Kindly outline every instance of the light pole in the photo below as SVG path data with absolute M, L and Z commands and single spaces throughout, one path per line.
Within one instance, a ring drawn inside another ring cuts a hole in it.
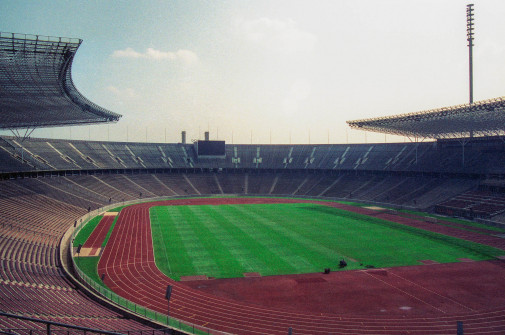
M 474 13 L 473 4 L 468 4 L 466 9 L 467 13 L 467 38 L 469 50 L 469 103 L 472 104 L 473 102 L 473 49 L 474 31 L 473 33 L 474 27 L 473 19 Z
M 168 285 L 166 291 L 165 297 L 167 300 L 167 316 L 169 316 L 170 304 L 170 300 L 172 292 L 172 286 L 170 285 Z

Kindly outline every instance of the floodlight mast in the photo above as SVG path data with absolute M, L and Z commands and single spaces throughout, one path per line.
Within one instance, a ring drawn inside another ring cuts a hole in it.
M 473 49 L 474 31 L 473 33 L 474 28 L 473 15 L 474 17 L 473 8 L 474 4 L 468 4 L 466 9 L 467 13 L 467 38 L 469 50 L 469 103 L 472 104 L 473 102 Z

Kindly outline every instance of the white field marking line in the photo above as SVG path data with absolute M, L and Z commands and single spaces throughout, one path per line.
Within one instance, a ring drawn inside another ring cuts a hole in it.
M 153 234 L 152 232 L 152 228 L 149 215 L 151 210 L 152 206 L 146 207 L 146 217 L 147 221 L 144 225 L 145 229 L 145 246 L 143 254 L 147 254 L 149 256 L 141 264 L 141 270 L 151 274 L 151 281 L 156 281 L 157 279 L 154 272 L 150 271 L 149 263 L 154 263 L 155 267 L 157 268 L 155 261 L 155 257 L 152 239 Z M 152 259 L 151 257 L 152 254 Z
M 230 247 L 231 246 L 224 241 L 222 233 L 227 234 L 229 233 L 227 229 L 218 224 L 218 222 L 212 217 L 211 213 L 217 213 L 223 218 L 231 225 L 233 224 L 230 221 L 221 211 L 215 208 L 219 206 L 210 206 L 207 208 L 203 209 L 201 213 L 203 213 L 209 220 L 204 221 L 200 220 L 213 235 L 221 244 L 223 247 L 227 248 L 231 255 L 240 263 L 248 268 L 252 270 L 253 269 L 250 264 L 245 260 L 247 258 L 241 257 L 233 252 L 234 249 Z M 217 229 L 214 227 L 218 227 Z M 222 232 L 219 234 L 217 233 Z
M 153 206 L 148 207 L 144 207 L 145 213 L 141 213 L 141 216 L 145 216 L 146 221 L 143 225 L 144 230 L 143 234 L 145 237 L 145 244 L 142 249 L 141 255 L 147 255 L 147 259 L 142 259 L 141 262 L 135 262 L 134 266 L 137 268 L 137 265 L 140 265 L 140 269 L 145 273 L 150 275 L 148 282 L 157 281 L 155 282 L 162 281 L 166 283 L 167 276 L 160 271 L 157 267 L 155 261 L 155 256 L 152 241 L 149 249 L 149 238 L 151 238 L 151 241 L 153 236 L 152 231 L 152 226 L 150 220 L 150 210 Z M 151 268 L 148 264 L 154 264 L 156 271 Z M 151 257 L 152 254 L 152 259 L 150 259 Z
M 251 265 L 250 261 L 257 259 L 254 254 L 248 251 L 247 254 L 248 256 L 245 255 L 241 256 L 234 254 L 231 250 L 236 250 L 238 249 L 230 249 L 230 252 L 235 255 L 234 256 L 238 260 L 248 268 L 249 268 L 248 272 L 259 272 L 258 269 L 252 266 Z M 243 234 L 250 235 L 242 229 L 242 227 L 237 225 L 237 224 L 233 222 L 238 220 L 231 220 L 230 218 L 233 214 L 228 212 L 224 212 L 220 209 L 212 208 L 212 210 L 217 211 L 231 226 L 239 231 Z M 255 264 L 262 263 L 262 262 L 258 260 Z M 245 249 L 239 248 L 238 250 L 243 250 Z M 249 261 L 246 260 L 249 258 Z M 236 241 L 236 239 L 233 240 Z M 232 216 L 235 217 L 237 216 Z
M 157 213 L 155 217 L 156 218 L 156 222 L 158 225 L 161 237 L 164 250 L 165 259 L 167 264 L 169 268 L 169 273 L 173 275 L 171 268 L 170 263 L 168 259 L 168 256 L 165 243 L 164 237 L 161 231 L 161 224 L 159 220 Z M 153 223 L 151 217 L 151 208 L 154 208 L 150 206 L 149 211 L 149 224 L 152 226 Z M 153 248 L 154 250 L 154 242 L 153 238 L 152 229 L 151 230 L 151 237 Z M 153 249 L 154 260 L 156 261 L 156 255 Z M 165 206 L 163 209 L 167 208 Z
M 366 270 L 362 270 L 362 272 L 363 272 L 375 279 L 409 296 L 439 311 L 444 314 L 446 314 L 446 312 L 438 308 L 407 292 L 391 284 L 390 284 L 383 280 L 371 274 Z
M 408 282 L 425 290 L 438 296 L 448 300 L 469 310 L 473 312 L 477 312 L 475 310 L 452 299 L 448 297 L 446 297 L 434 291 L 428 289 L 418 284 L 400 276 L 399 275 L 392 272 L 387 272 L 399 278 Z
M 279 215 L 279 220 L 272 220 L 267 216 L 263 216 L 261 212 L 259 213 L 248 207 L 242 208 L 237 208 L 238 211 L 245 213 L 250 217 L 254 217 L 256 221 L 263 226 L 268 228 L 277 233 L 281 233 L 288 238 L 304 246 L 308 249 L 327 255 L 338 253 L 339 257 L 341 257 L 357 263 L 357 260 L 346 255 L 339 250 L 334 251 L 330 249 L 320 245 L 318 243 L 314 243 L 314 240 L 306 237 L 301 234 L 294 231 L 285 226 L 275 224 L 281 221 L 286 222 L 287 226 L 288 219 L 284 219 L 282 215 Z M 280 257 L 290 264 L 292 265 L 291 258 L 287 258 Z
M 185 219 L 183 221 L 190 231 L 192 235 L 196 237 L 197 243 L 199 247 L 197 252 L 199 253 L 198 257 L 192 256 L 191 258 L 191 262 L 196 271 L 201 275 L 208 275 L 207 267 L 208 268 L 210 267 L 215 269 L 219 267 L 213 256 L 212 250 L 206 247 L 196 232 L 199 228 L 195 225 L 200 225 L 208 228 L 207 224 L 204 222 L 208 222 L 207 218 L 202 217 L 203 210 L 197 210 L 198 207 L 192 206 L 187 206 L 187 209 L 195 219 L 194 223 Z M 203 264 L 197 260 L 203 258 L 207 260 Z M 187 249 L 187 244 L 183 247 Z M 209 264 L 210 261 L 213 264 Z
M 232 251 L 241 250 L 243 249 L 238 249 L 230 248 L 230 253 L 232 253 L 237 259 L 241 263 L 245 265 L 249 270 L 248 272 L 254 272 L 255 268 L 253 268 L 247 259 L 249 258 L 245 256 L 246 255 L 240 256 Z M 234 227 L 240 230 L 239 228 L 235 226 L 227 216 L 223 212 L 224 208 L 220 208 L 216 207 L 210 207 L 211 211 L 217 212 L 219 215 L 227 221 L 229 225 Z M 225 228 L 222 229 L 227 233 L 229 233 L 229 231 Z M 250 252 L 246 253 L 251 256 L 253 256 Z M 238 241 L 235 239 L 233 239 L 233 241 Z M 223 245 L 226 245 L 223 243 L 222 241 Z M 228 247 L 230 247 L 229 244 Z

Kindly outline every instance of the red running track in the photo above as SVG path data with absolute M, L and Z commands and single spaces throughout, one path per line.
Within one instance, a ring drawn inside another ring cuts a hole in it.
M 86 241 L 83 246 L 83 248 L 101 248 L 106 236 L 109 231 L 112 224 L 116 216 L 110 216 L 106 215 L 101 219 L 99 223 L 95 228 Z
M 149 217 L 149 207 L 157 205 L 176 205 L 280 203 L 312 202 L 362 212 L 360 208 L 334 203 L 291 199 L 243 198 L 206 198 L 202 199 L 184 199 L 134 205 L 122 210 L 98 266 L 99 275 L 106 274 L 105 284 L 118 294 L 134 302 L 162 313 L 167 312 L 167 302 L 164 296 L 167 285 L 173 285 L 173 290 L 170 305 L 170 315 L 185 321 L 222 332 L 238 334 L 286 334 L 290 326 L 295 334 L 456 334 L 456 321 L 465 320 L 465 334 L 505 334 L 505 298 L 496 300 L 486 308 L 476 310 L 471 298 L 482 293 L 471 285 L 465 286 L 466 294 L 459 298 L 444 295 L 443 291 L 437 292 L 437 279 L 442 283 L 450 282 L 451 278 L 443 278 L 438 271 L 435 276 L 425 274 L 430 273 L 430 266 L 426 266 L 419 277 L 424 279 L 420 281 L 394 269 L 359 271 L 346 271 L 332 274 L 346 279 L 347 285 L 355 285 L 356 292 L 363 292 L 363 296 L 336 302 L 348 306 L 350 310 L 359 310 L 359 306 L 365 304 L 381 304 L 388 299 L 388 293 L 405 302 L 406 306 L 413 307 L 423 306 L 428 312 L 424 315 L 393 314 L 383 315 L 320 313 L 262 306 L 257 304 L 240 301 L 192 288 L 184 283 L 172 281 L 155 266 Z M 505 279 L 505 267 L 501 261 L 495 261 L 489 271 L 496 268 L 498 284 Z M 478 273 L 480 267 L 468 267 L 467 271 Z M 271 295 L 276 293 L 268 290 L 257 294 Z M 286 276 L 275 276 L 281 280 Z M 303 274 L 298 279 L 303 282 Z

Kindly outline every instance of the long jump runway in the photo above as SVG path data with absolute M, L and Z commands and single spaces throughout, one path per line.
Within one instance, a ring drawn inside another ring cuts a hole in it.
M 291 199 L 243 198 L 203 198 L 139 204 L 127 207 L 122 210 L 98 265 L 98 276 L 105 274 L 105 284 L 120 296 L 161 313 L 167 313 L 168 305 L 165 295 L 167 285 L 174 286 L 169 311 L 171 316 L 222 333 L 245 334 L 287 334 L 289 327 L 296 334 L 456 334 L 456 321 L 463 321 L 465 334 L 505 334 L 505 262 L 500 260 L 429 265 L 406 267 L 335 272 L 328 275 L 312 274 L 226 279 L 185 282 L 175 282 L 163 274 L 155 265 L 149 216 L 149 207 L 164 205 L 238 204 L 312 202 L 372 215 L 364 209 L 335 203 Z M 381 214 L 389 220 L 433 230 L 440 229 L 438 225 L 429 224 L 389 214 Z M 473 240 L 481 240 L 483 235 L 443 226 L 445 234 Z M 503 240 L 489 235 L 483 243 L 499 246 Z

